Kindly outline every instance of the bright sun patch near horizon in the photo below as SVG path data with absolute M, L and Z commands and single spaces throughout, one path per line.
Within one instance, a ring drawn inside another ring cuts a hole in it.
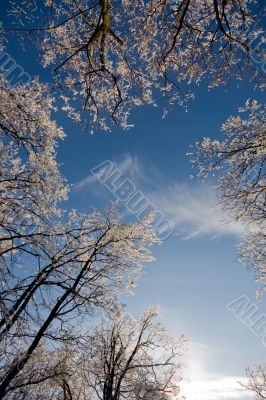
M 244 378 L 242 377 L 233 377 L 227 377 L 215 378 L 208 380 L 196 380 L 181 384 L 181 389 L 182 393 L 186 398 L 188 400 L 232 400 L 236 399 L 247 400 L 251 400 L 252 396 L 247 393 L 243 390 L 238 382 L 241 381 L 243 382 Z

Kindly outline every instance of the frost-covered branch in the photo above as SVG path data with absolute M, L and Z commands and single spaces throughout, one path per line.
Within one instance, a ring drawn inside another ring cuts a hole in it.
M 64 109 L 77 121 L 84 115 L 92 129 L 95 124 L 104 129 L 109 129 L 114 122 L 125 128 L 129 127 L 128 117 L 132 108 L 147 104 L 155 105 L 162 97 L 166 109 L 176 102 L 183 105 L 191 96 L 186 84 L 198 84 L 206 78 L 209 87 L 223 85 L 232 79 L 242 79 L 244 70 L 255 83 L 261 86 L 265 86 L 265 76 L 259 62 L 265 62 L 265 53 L 255 43 L 264 43 L 263 30 L 259 25 L 259 16 L 253 14 L 248 1 L 196 0 L 151 0 L 147 1 L 85 0 L 50 1 L 46 0 L 43 7 L 39 6 L 34 14 L 29 7 L 30 21 L 28 15 L 24 17 L 25 11 L 18 3 L 11 14 L 23 20 L 23 28 L 15 28 L 21 33 L 30 33 L 30 37 L 38 37 L 44 66 L 52 66 L 56 73 L 57 82 L 63 91 L 62 98 L 65 103 Z M 39 18 L 40 13 L 44 18 Z
M 197 148 L 193 156 L 193 161 L 198 167 L 199 175 L 204 177 L 209 174 L 216 174 L 218 181 L 218 191 L 220 195 L 220 200 L 233 219 L 243 222 L 246 226 L 246 234 L 247 242 L 240 246 L 241 260 L 248 261 L 253 267 L 264 290 L 266 286 L 266 255 L 265 250 L 266 240 L 266 119 L 265 106 L 255 101 L 253 102 L 248 101 L 242 111 L 247 118 L 232 117 L 223 125 L 222 130 L 225 136 L 224 140 L 212 140 L 205 138 L 202 142 L 197 144 Z

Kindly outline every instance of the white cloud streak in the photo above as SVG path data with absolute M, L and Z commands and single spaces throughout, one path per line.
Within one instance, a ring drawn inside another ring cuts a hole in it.
M 133 181 L 138 181 L 143 174 L 141 164 L 137 156 L 127 153 L 109 161 L 113 163 L 114 167 L 118 168 L 123 176 L 129 178 Z M 74 189 L 77 193 L 82 190 L 86 187 L 98 181 L 98 177 L 90 172 L 87 176 L 75 184 L 74 185 Z
M 207 236 L 213 238 L 228 235 L 239 238 L 243 237 L 244 231 L 244 227 L 241 223 L 233 222 L 229 222 L 228 217 L 222 207 L 218 205 L 218 201 L 214 189 L 207 184 L 196 184 L 192 182 L 189 184 L 175 183 L 163 189 L 151 194 L 152 200 L 160 211 L 175 224 L 177 233 L 188 239 L 200 236 Z
M 122 177 L 130 179 L 137 189 L 142 191 L 144 195 L 148 197 L 151 203 L 163 214 L 165 218 L 171 220 L 175 225 L 176 234 L 185 239 L 189 239 L 206 236 L 212 239 L 224 236 L 232 236 L 238 239 L 244 237 L 245 228 L 240 222 L 229 222 L 229 219 L 224 210 L 219 206 L 215 191 L 208 183 L 203 183 L 193 180 L 185 183 L 174 182 L 167 186 L 164 178 L 156 168 L 151 165 L 143 165 L 137 156 L 127 153 L 111 160 L 116 168 L 120 170 Z M 90 173 L 89 175 L 74 185 L 74 191 L 78 192 L 90 185 L 102 185 L 104 193 L 106 189 L 102 184 L 98 182 L 97 176 Z

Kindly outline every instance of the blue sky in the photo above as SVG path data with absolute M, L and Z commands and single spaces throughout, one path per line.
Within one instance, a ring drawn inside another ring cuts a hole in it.
M 61 170 L 72 186 L 69 201 L 63 206 L 89 212 L 92 207 L 103 208 L 116 198 L 102 183 L 93 178 L 90 170 L 108 159 L 121 171 L 123 178 L 129 178 L 163 215 L 175 224 L 175 233 L 163 243 L 153 248 L 156 261 L 146 267 L 133 297 L 123 298 L 132 313 L 140 313 L 150 304 L 158 304 L 162 312 L 162 319 L 172 334 L 183 333 L 188 337 L 185 376 L 192 381 L 184 387 L 188 400 L 216 400 L 248 399 L 236 383 L 244 374 L 244 370 L 248 365 L 265 360 L 266 348 L 256 336 L 228 310 L 227 305 L 243 294 L 259 307 L 261 314 L 266 313 L 265 297 L 258 302 L 255 296 L 257 288 L 252 274 L 247 267 L 237 262 L 236 246 L 243 238 L 243 227 L 239 225 L 226 226 L 222 221 L 225 216 L 223 211 L 215 206 L 216 198 L 210 182 L 200 182 L 197 178 L 189 179 L 194 172 L 185 153 L 190 151 L 189 145 L 205 136 L 220 137 L 220 125 L 231 115 L 236 114 L 237 108 L 243 105 L 248 98 L 262 100 L 262 94 L 254 91 L 247 82 L 241 82 L 238 87 L 235 83 L 225 88 L 217 88 L 210 92 L 203 85 L 195 89 L 196 99 L 188 105 L 188 110 L 176 107 L 162 120 L 162 109 L 145 107 L 134 112 L 131 119 L 134 127 L 126 132 L 116 127 L 109 133 L 98 132 L 92 135 L 83 130 L 60 113 L 55 117 L 68 135 L 58 148 L 58 160 L 61 164 Z M 9 52 L 31 75 L 40 74 L 42 79 L 47 79 L 47 72 L 43 72 L 38 65 L 35 52 L 27 48 L 26 55 L 12 42 Z M 122 203 L 120 210 L 126 221 L 136 219 Z

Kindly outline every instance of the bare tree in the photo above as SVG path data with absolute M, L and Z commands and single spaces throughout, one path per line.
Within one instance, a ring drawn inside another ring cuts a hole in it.
M 257 365 L 253 368 L 247 368 L 246 373 L 246 375 L 248 379 L 248 383 L 241 383 L 241 386 L 251 393 L 255 396 L 254 399 L 266 399 L 266 374 L 265 365 Z
M 181 358 L 184 348 L 184 337 L 182 336 L 175 340 L 167 336 L 165 329 L 155 320 L 157 313 L 154 308 L 150 308 L 137 320 L 120 308 L 110 313 L 99 323 L 80 341 L 78 346 L 71 343 L 64 344 L 57 353 L 58 360 L 56 366 L 54 376 L 49 375 L 37 388 L 38 392 L 34 394 L 35 385 L 28 376 L 29 372 L 21 374 L 21 383 L 17 382 L 17 387 L 10 390 L 10 399 L 16 398 L 16 394 L 20 393 L 22 388 L 27 399 L 50 399 L 51 393 L 58 399 L 87 400 L 85 399 L 118 400 L 126 399 L 135 400 L 168 400 L 181 399 L 179 384 L 181 380 L 181 373 L 182 367 Z M 36 367 L 32 366 L 29 374 L 36 376 L 38 369 L 38 362 Z
M 154 320 L 158 314 L 152 306 L 137 320 L 122 311 L 118 310 L 102 322 L 95 328 L 86 342 L 84 349 L 83 366 L 89 386 L 93 389 L 95 396 L 102 400 L 119 400 L 129 398 L 133 400 L 163 399 L 167 397 L 174 399 L 179 398 L 180 371 L 182 366 L 180 359 L 183 351 L 184 337 L 182 336 L 177 340 L 168 337 L 164 328 Z
M 82 322 L 97 309 L 110 308 L 114 302 L 117 294 L 123 289 L 131 288 L 140 271 L 141 263 L 152 260 L 146 245 L 155 239 L 148 221 L 129 225 L 124 224 L 115 219 L 112 209 L 103 216 L 97 213 L 87 217 L 73 213 L 63 235 L 58 233 L 55 242 L 58 246 L 50 264 L 45 266 L 38 271 L 37 275 L 33 273 L 24 280 L 24 285 L 12 295 L 12 290 L 4 300 L 6 312 L 1 321 L 1 335 L 5 348 L 4 357 L 7 351 L 12 355 L 3 366 L 1 370 L 0 399 L 4 396 L 19 372 L 27 363 L 44 338 L 50 341 L 71 341 L 81 336 Z M 19 357 L 16 356 L 17 348 L 21 349 Z

